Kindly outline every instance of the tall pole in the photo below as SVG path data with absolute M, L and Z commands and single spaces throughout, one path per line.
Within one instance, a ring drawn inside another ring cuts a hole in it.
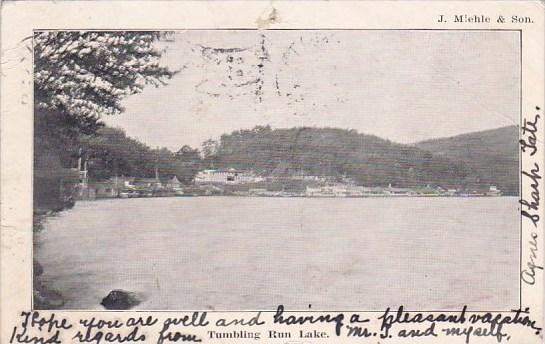
M 80 173 L 82 165 L 82 148 L 79 148 L 78 155 L 78 164 L 77 169 L 78 167 L 78 173 Z

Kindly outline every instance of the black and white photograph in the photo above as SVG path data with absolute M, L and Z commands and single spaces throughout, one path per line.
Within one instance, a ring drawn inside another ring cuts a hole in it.
M 33 34 L 33 243 L 32 257 L 33 307 L 39 310 L 164 310 L 243 311 L 273 309 L 278 305 L 294 310 L 378 311 L 401 305 L 408 309 L 443 311 L 462 309 L 506 311 L 520 307 L 520 265 L 521 220 L 520 187 L 521 67 L 521 33 L 515 30 L 195 29 L 150 31 L 88 30 L 36 30 Z

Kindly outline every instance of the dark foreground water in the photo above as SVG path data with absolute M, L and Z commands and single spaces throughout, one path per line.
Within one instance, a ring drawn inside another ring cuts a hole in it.
M 341 199 L 218 197 L 127 199 L 80 202 L 72 209 L 46 221 L 44 230 L 35 236 L 34 255 L 44 269 L 42 279 L 48 287 L 60 292 L 65 300 L 65 309 L 102 309 L 100 302 L 113 288 L 137 292 L 145 299 L 136 309 L 200 309 L 233 310 L 274 309 L 280 303 L 291 309 L 307 309 L 310 303 L 313 309 L 350 310 L 376 310 L 399 305 L 421 310 L 455 309 L 467 304 L 473 309 L 504 310 L 516 307 L 518 297 L 519 221 L 516 198 L 349 198 Z

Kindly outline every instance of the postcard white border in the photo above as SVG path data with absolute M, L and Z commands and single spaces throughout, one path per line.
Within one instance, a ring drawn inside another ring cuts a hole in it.
M 477 1 L 469 2 L 447 1 L 338 2 L 308 1 L 291 2 L 285 1 L 266 2 L 254 1 L 205 2 L 145 1 L 40 1 L 2 2 L 1 42 L 2 60 L 0 138 L 1 215 L 0 304 L 0 342 L 9 341 L 11 328 L 20 322 L 20 311 L 30 310 L 31 283 L 32 215 L 32 129 L 33 112 L 32 55 L 23 41 L 32 35 L 33 30 L 174 30 L 197 29 L 315 29 L 484 30 L 515 30 L 521 32 L 522 84 L 521 118 L 532 120 L 537 112 L 544 119 L 544 7 L 539 1 Z M 438 14 L 483 14 L 493 18 L 515 15 L 532 17 L 535 21 L 530 24 L 496 23 L 437 23 Z M 534 285 L 521 284 L 521 308 L 529 307 L 535 318 L 543 319 L 543 279 L 539 278 Z M 513 263 L 524 267 L 526 257 L 530 254 L 529 233 L 534 232 L 543 241 L 545 214 L 538 228 L 530 228 L 531 224 L 523 219 L 521 226 L 521 261 Z M 539 124 L 539 148 L 542 155 L 521 159 L 521 170 L 530 170 L 536 161 L 544 169 L 544 125 L 542 120 Z M 529 338 L 527 332 L 515 330 L 511 333 L 511 342 L 538 343 L 539 335 Z M 97 312 L 106 318 L 125 318 L 145 311 L 126 311 L 122 312 Z M 521 179 L 521 198 L 531 191 L 528 180 Z M 71 311 L 57 311 L 69 318 L 76 318 L 87 312 Z M 276 20 L 266 20 L 273 7 L 276 11 Z M 150 312 L 160 317 L 172 316 L 171 312 Z M 442 338 L 441 343 L 459 342 L 458 338 Z M 315 341 L 321 343 L 338 342 L 335 337 Z M 358 342 L 357 338 L 342 338 L 343 342 Z M 409 341 L 390 338 L 387 343 L 405 342 Z M 543 251 L 538 251 L 538 261 L 543 263 Z M 540 184 L 540 195 L 545 190 Z M 364 315 L 371 312 L 358 312 Z

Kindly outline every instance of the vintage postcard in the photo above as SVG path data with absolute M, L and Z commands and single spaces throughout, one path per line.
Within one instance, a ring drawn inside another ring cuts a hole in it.
M 544 160 L 544 4 L 538 1 L 407 2 L 115 1 L 7 1 L 2 3 L 1 79 L 1 343 L 250 343 L 539 343 L 543 342 Z

